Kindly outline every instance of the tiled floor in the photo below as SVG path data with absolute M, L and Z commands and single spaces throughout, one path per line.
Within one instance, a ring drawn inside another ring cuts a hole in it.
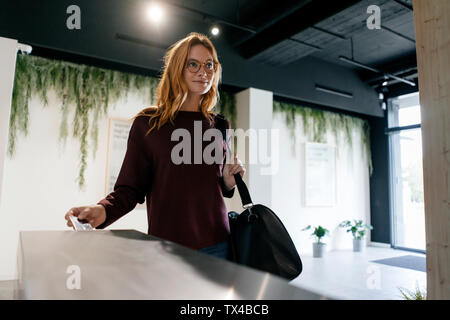
M 364 252 L 359 253 L 348 250 L 327 252 L 323 258 L 314 258 L 310 255 L 302 255 L 303 269 L 302 274 L 291 282 L 292 285 L 298 285 L 332 298 L 342 299 L 369 300 L 384 300 L 403 299 L 398 288 L 405 288 L 409 290 L 414 290 L 417 284 L 422 291 L 426 290 L 426 273 L 418 271 L 375 263 L 368 261 L 405 255 L 425 256 L 420 254 L 387 248 L 367 247 Z M 0 281 L 0 299 L 13 299 L 15 281 Z
M 331 298 L 359 300 L 392 300 L 403 299 L 399 288 L 415 291 L 417 284 L 422 292 L 426 291 L 426 273 L 419 271 L 370 262 L 370 261 L 380 259 L 408 255 L 414 255 L 424 257 L 426 255 L 400 250 L 396 250 L 389 248 L 367 247 L 364 252 L 355 252 L 348 250 L 326 252 L 324 258 L 314 258 L 310 255 L 302 255 L 303 269 L 302 274 L 291 282 L 292 285 L 298 285 L 323 294 Z

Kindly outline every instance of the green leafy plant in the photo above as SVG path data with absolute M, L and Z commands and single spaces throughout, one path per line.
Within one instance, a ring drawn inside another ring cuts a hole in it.
M 59 140 L 65 143 L 70 131 L 75 138 L 80 142 L 80 167 L 77 181 L 81 189 L 85 182 L 84 175 L 87 165 L 88 149 L 89 145 L 88 138 L 92 139 L 92 151 L 94 158 L 97 150 L 98 124 L 99 117 L 107 114 L 110 103 L 117 101 L 121 96 L 126 96 L 131 89 L 135 89 L 148 96 L 150 104 L 153 99 L 157 82 L 155 78 L 148 77 L 60 61 L 52 60 L 34 56 L 18 55 L 17 59 L 10 119 L 8 154 L 11 158 L 15 151 L 17 132 L 21 130 L 25 137 L 28 133 L 29 111 L 29 101 L 33 96 L 37 96 L 43 104 L 44 108 L 48 105 L 48 92 L 54 89 L 59 100 L 62 121 L 59 127 Z M 68 113 L 73 110 L 72 131 L 68 127 Z
M 359 240 L 363 239 L 365 235 L 367 230 L 372 230 L 373 228 L 372 226 L 367 224 L 363 224 L 363 220 L 354 220 L 353 225 L 350 220 L 348 220 L 341 222 L 338 227 L 348 228 L 346 232 L 352 232 L 353 238 Z
M 87 167 L 88 148 L 91 147 L 94 158 L 97 150 L 98 126 L 98 121 L 108 113 L 109 106 L 123 96 L 127 97 L 128 93 L 132 90 L 136 90 L 147 98 L 149 105 L 153 104 L 158 80 L 156 78 L 110 70 L 95 67 L 48 59 L 35 56 L 18 55 L 17 58 L 10 118 L 10 123 L 8 147 L 8 155 L 12 159 L 16 147 L 18 131 L 26 136 L 29 132 L 29 101 L 34 96 L 39 97 L 45 108 L 48 104 L 48 90 L 54 90 L 60 100 L 57 102 L 60 106 L 62 120 L 59 127 L 59 140 L 65 144 L 70 131 L 80 143 L 80 168 L 77 180 L 80 190 L 84 187 L 85 181 L 84 174 Z M 234 128 L 236 113 L 234 95 L 220 91 L 220 98 L 215 110 L 224 114 Z M 71 131 L 69 127 L 68 115 L 72 110 L 74 114 Z M 90 136 L 92 143 L 87 142 Z
M 320 226 L 314 227 L 313 233 L 310 235 L 316 237 L 317 243 L 322 243 L 321 240 L 324 236 L 329 235 L 329 230 L 326 229 L 319 225 Z M 311 225 L 308 225 L 308 226 L 302 229 L 301 231 L 304 231 L 309 230 L 313 228 Z
M 295 153 L 296 137 L 295 131 L 297 125 L 296 118 L 297 114 L 301 117 L 303 134 L 309 142 L 326 143 L 327 139 L 327 133 L 330 132 L 335 138 L 337 147 L 342 143 L 342 135 L 344 135 L 345 141 L 352 151 L 353 145 L 353 133 L 355 132 L 361 136 L 362 149 L 365 155 L 370 176 L 373 172 L 372 159 L 370 145 L 370 127 L 368 121 L 358 118 L 338 113 L 309 108 L 294 104 L 285 103 L 273 101 L 273 109 L 275 113 L 284 114 L 286 125 L 291 134 L 292 148 L 292 152 Z
M 415 291 L 408 290 L 404 288 L 398 288 L 402 296 L 405 300 L 426 300 L 426 291 L 421 291 L 416 281 L 416 287 Z

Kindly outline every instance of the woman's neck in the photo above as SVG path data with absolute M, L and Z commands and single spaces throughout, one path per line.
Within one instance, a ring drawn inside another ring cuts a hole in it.
M 200 111 L 200 105 L 202 98 L 202 96 L 200 95 L 193 95 L 189 93 L 186 99 L 182 105 L 181 104 L 180 110 L 185 111 L 192 111 L 196 112 Z

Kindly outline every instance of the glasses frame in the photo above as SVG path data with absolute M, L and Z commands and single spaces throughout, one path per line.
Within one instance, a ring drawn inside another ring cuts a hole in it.
M 217 63 L 213 60 L 208 60 L 205 62 L 201 62 L 195 59 L 188 59 L 186 63 L 185 67 L 188 71 L 192 73 L 196 73 L 201 70 L 202 66 L 203 68 L 207 74 L 211 75 L 215 73 L 217 70 Z M 192 61 L 196 62 L 201 66 L 195 71 L 191 71 L 189 68 L 189 63 Z M 213 70 L 206 68 L 206 64 L 209 63 L 213 63 Z

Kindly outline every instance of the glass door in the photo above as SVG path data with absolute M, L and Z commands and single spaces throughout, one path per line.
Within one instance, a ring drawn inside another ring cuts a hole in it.
M 424 203 L 423 188 L 422 145 L 420 122 L 420 110 L 418 93 L 398 97 L 389 101 L 388 121 L 389 125 L 390 168 L 392 235 L 394 247 L 424 252 L 426 247 Z

